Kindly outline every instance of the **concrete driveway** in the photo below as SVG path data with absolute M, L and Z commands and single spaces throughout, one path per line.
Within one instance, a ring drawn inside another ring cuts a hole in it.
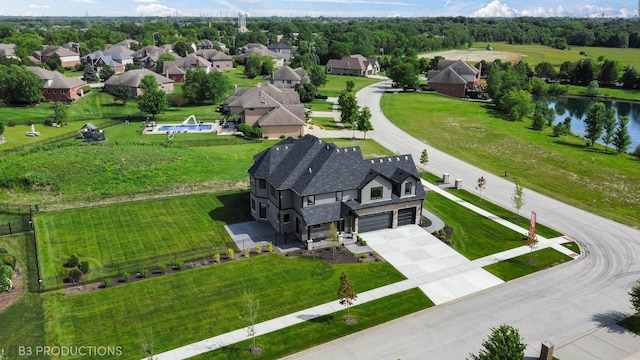
M 422 285 L 418 287 L 437 305 L 504 283 L 503 281 L 483 269 L 471 265 L 469 260 L 417 225 L 411 225 L 390 229 L 386 229 L 360 234 L 370 247 L 409 279 L 419 280 Z

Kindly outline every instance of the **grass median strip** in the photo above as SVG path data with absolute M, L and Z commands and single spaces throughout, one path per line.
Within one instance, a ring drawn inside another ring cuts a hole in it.
M 524 254 L 519 256 L 493 264 L 484 267 L 484 269 L 498 277 L 504 281 L 509 281 L 547 268 L 552 267 L 571 260 L 572 258 L 561 253 L 552 248 L 545 248 L 528 254 Z
M 420 290 L 416 288 L 352 307 L 350 311 L 351 315 L 357 319 L 357 324 L 347 325 L 341 320 L 346 316 L 346 310 L 327 315 L 265 335 L 260 335 L 258 330 L 257 344 L 263 348 L 263 352 L 260 356 L 261 359 L 277 359 L 303 350 L 377 325 L 433 306 L 433 302 Z M 223 347 L 217 350 L 191 358 L 195 360 L 242 359 L 251 359 L 255 357 L 249 353 L 248 349 L 252 344 L 252 340 L 246 340 L 235 344 Z

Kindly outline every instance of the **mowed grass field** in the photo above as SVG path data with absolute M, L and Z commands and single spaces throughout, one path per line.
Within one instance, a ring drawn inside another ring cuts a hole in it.
M 255 258 L 238 260 L 195 270 L 190 270 L 161 277 L 76 295 L 64 295 L 61 291 L 42 294 L 45 312 L 47 344 L 94 344 L 122 346 L 124 359 L 141 359 L 144 355 L 141 345 L 141 331 L 153 341 L 155 354 L 246 326 L 244 294 L 251 293 L 260 304 L 257 321 L 264 321 L 330 301 L 336 300 L 340 274 L 344 271 L 352 279 L 359 293 L 405 279 L 402 275 L 386 262 L 361 263 L 334 265 L 315 259 L 299 257 L 285 257 L 275 254 L 267 254 Z
M 38 214 L 34 217 L 37 233 L 40 265 L 43 279 L 64 274 L 63 266 L 71 254 L 76 254 L 80 259 L 89 261 L 92 269 L 109 265 L 134 261 L 196 248 L 212 247 L 214 253 L 226 254 L 227 248 L 237 249 L 223 225 L 250 220 L 248 192 L 235 193 L 205 194 L 136 202 L 114 205 Z
M 551 129 L 547 128 L 542 132 L 529 129 L 530 121 L 513 122 L 504 120 L 494 111 L 492 105 L 458 100 L 435 94 L 385 94 L 381 102 L 384 113 L 397 125 L 405 131 L 433 146 L 447 153 L 471 163 L 497 175 L 502 175 L 506 169 L 511 176 L 520 179 L 525 187 L 530 188 L 565 202 L 623 223 L 635 226 L 640 225 L 640 162 L 628 154 L 619 155 L 606 151 L 599 144 L 594 148 L 585 148 L 585 139 L 572 136 L 557 138 L 551 136 Z

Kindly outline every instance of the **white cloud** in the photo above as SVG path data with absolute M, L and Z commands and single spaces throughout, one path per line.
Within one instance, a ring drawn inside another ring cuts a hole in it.
M 148 5 L 138 5 L 135 9 L 136 12 L 145 14 L 147 16 L 168 16 L 181 15 L 182 13 L 181 11 L 174 8 L 169 7 L 165 5 L 157 4 L 152 3 Z
M 81 3 L 86 3 L 86 4 L 90 3 L 94 3 L 94 1 L 92 0 L 71 0 L 72 2 Z
M 509 7 L 507 3 L 503 4 L 498 0 L 495 0 L 488 4 L 484 7 L 476 11 L 469 16 L 474 17 L 514 17 L 519 15 L 518 10 Z
M 136 3 L 153 3 L 157 2 L 157 0 L 132 0 Z
M 29 8 L 48 8 L 51 6 L 47 5 L 43 5 L 31 4 L 30 3 Z

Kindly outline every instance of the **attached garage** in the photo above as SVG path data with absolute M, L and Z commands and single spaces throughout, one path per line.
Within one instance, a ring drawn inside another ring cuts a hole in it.
M 358 232 L 361 233 L 383 229 L 390 228 L 392 227 L 392 211 L 383 213 L 365 216 L 359 218 L 358 223 Z
M 416 212 L 416 208 L 407 208 L 409 209 L 404 209 L 398 210 L 398 223 L 397 221 L 398 226 L 406 225 L 415 224 Z

